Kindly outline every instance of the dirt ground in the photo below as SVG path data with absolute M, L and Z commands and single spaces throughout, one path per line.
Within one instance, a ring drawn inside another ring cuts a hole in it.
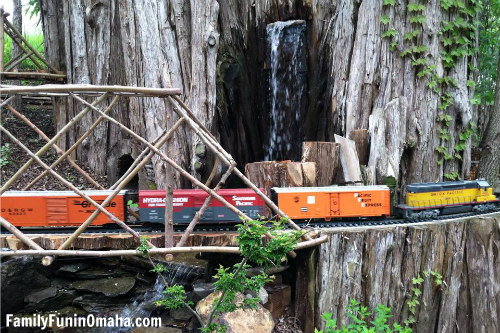
M 1 163 L 0 176 L 0 183 L 3 184 L 7 181 L 29 160 L 29 156 L 24 150 L 2 133 L 0 140 L 2 149 L 0 159 Z M 6 108 L 2 108 L 1 115 L 1 124 L 35 154 L 47 142 L 43 139 L 23 121 L 18 118 Z M 41 130 L 50 138 L 56 135 L 52 111 L 47 105 L 37 105 L 29 104 L 25 102 L 19 111 Z M 63 160 L 55 169 L 61 176 L 72 183 L 80 189 L 97 189 L 67 162 Z M 35 162 L 31 164 L 29 168 L 22 175 L 8 190 L 21 190 L 45 170 L 44 168 Z M 63 183 L 51 175 L 47 175 L 37 182 L 30 190 L 70 190 Z M 80 161 L 76 161 L 79 166 L 87 172 L 93 179 L 106 188 L 108 187 L 106 178 L 95 174 L 91 171 Z M 54 149 L 50 149 L 40 157 L 48 165 L 52 164 L 59 156 Z

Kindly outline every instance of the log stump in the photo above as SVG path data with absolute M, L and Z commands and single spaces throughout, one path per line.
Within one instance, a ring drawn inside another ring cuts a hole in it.
M 338 135 L 334 135 L 336 142 L 340 144 L 340 160 L 343 172 L 344 180 L 345 183 L 362 183 L 362 179 L 359 161 L 354 141 L 348 139 Z
M 340 148 L 339 144 L 334 142 L 312 142 L 303 142 L 302 149 L 302 162 L 316 162 L 316 174 L 317 186 L 325 186 L 334 184 L 338 172 Z
M 245 173 L 250 181 L 260 188 L 264 188 L 266 195 L 270 196 L 270 189 L 273 187 L 293 187 L 316 186 L 316 163 L 312 162 L 271 161 L 248 163 L 245 167 Z

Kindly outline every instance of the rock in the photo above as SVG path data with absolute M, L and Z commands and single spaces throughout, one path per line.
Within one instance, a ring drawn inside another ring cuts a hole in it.
M 79 263 L 70 264 L 62 266 L 59 268 L 58 272 L 71 273 L 75 273 L 88 268 L 90 267 L 90 264 L 86 262 L 77 262 Z
M 131 274 L 123 270 L 112 268 L 90 268 L 92 269 L 87 269 L 74 273 L 74 277 L 80 279 L 96 279 L 108 277 L 123 277 Z
M 45 288 L 51 286 L 51 281 L 46 276 L 42 274 L 44 268 L 41 265 L 39 259 L 35 259 L 27 257 L 20 257 L 1 262 L 1 305 L 2 313 L 16 313 L 24 307 L 24 298 L 37 289 Z
M 249 291 L 247 295 L 246 294 L 247 298 L 252 298 L 256 297 L 260 299 L 260 303 L 262 304 L 266 304 L 268 302 L 269 296 L 267 291 L 262 287 L 261 287 L 258 292 Z
M 123 298 L 106 298 L 101 295 L 97 294 L 86 294 L 78 297 L 74 299 L 73 304 L 74 305 L 82 307 L 86 312 L 91 313 L 109 313 L 115 311 L 121 311 L 126 305 L 130 303 L 130 299 Z
M 131 333 L 182 333 L 182 329 L 171 327 L 162 327 L 156 328 L 150 327 L 152 328 L 139 327 L 135 328 L 128 332 Z
M 212 283 L 197 283 L 193 284 L 193 293 L 196 298 L 197 296 L 199 301 L 200 300 L 206 297 L 210 294 L 215 291 L 215 285 Z
M 52 311 L 60 309 L 72 303 L 76 296 L 76 292 L 73 290 L 66 290 L 62 289 L 57 291 L 56 295 L 43 299 L 41 299 L 36 302 L 30 302 L 24 309 L 24 311 Z
M 171 317 L 176 320 L 182 320 L 186 321 L 191 319 L 193 316 L 192 312 L 187 309 L 186 307 L 182 307 L 182 308 L 171 310 L 170 313 Z
M 256 332 L 263 333 L 271 333 L 274 327 L 274 322 L 270 312 L 258 303 L 257 310 L 247 309 L 239 309 L 233 312 L 223 314 L 218 321 L 228 327 L 226 333 L 252 333 Z M 206 323 L 211 312 L 213 303 L 216 298 L 220 297 L 221 293 L 218 290 L 202 300 L 197 304 L 196 309 L 203 321 Z M 236 296 L 236 304 L 240 306 L 245 297 L 239 292 Z
M 70 288 L 81 290 L 85 290 L 93 292 L 101 293 L 107 296 L 112 297 L 125 294 L 129 292 L 133 288 L 135 284 L 135 278 L 131 277 L 122 277 L 118 278 L 107 278 L 103 279 L 89 280 L 77 281 L 71 284 L 70 283 Z
M 56 296 L 58 289 L 55 287 L 51 287 L 36 291 L 28 295 L 24 298 L 24 301 L 28 303 L 38 303 L 48 298 L 50 298 Z

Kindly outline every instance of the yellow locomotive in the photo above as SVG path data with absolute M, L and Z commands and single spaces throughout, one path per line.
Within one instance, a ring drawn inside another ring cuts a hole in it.
M 492 187 L 484 180 L 474 180 L 472 181 L 460 181 L 429 183 L 416 183 L 407 186 L 406 193 L 406 204 L 398 205 L 397 207 L 402 217 L 409 219 L 431 218 L 443 215 L 471 212 L 487 212 L 495 210 L 498 207 L 499 201 L 493 193 Z

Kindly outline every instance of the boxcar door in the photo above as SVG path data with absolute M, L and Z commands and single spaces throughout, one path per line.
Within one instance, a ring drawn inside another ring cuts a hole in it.
M 69 223 L 68 218 L 68 214 L 67 199 L 66 197 L 54 198 L 46 198 L 47 212 L 47 220 L 48 224 L 56 225 L 60 225 Z
M 339 194 L 337 193 L 330 193 L 330 213 L 332 217 L 335 217 L 340 215 L 340 205 Z

